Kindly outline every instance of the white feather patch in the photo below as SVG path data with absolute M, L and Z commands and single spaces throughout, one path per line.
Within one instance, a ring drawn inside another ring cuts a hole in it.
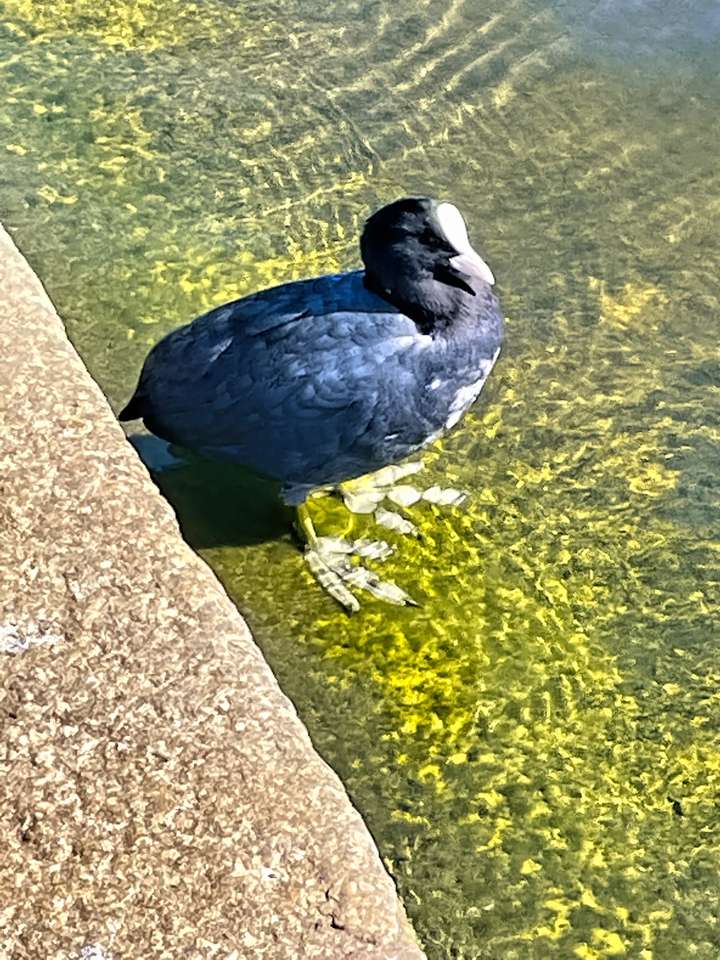
M 474 382 L 461 387 L 456 393 L 450 406 L 450 414 L 446 422 L 445 428 L 449 430 L 456 424 L 478 397 L 500 353 L 500 348 L 498 348 L 492 358 L 485 362 L 482 367 L 481 376 Z

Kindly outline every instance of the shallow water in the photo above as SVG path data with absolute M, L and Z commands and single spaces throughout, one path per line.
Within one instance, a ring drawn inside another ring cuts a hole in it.
M 467 213 L 472 235 L 493 268 L 508 318 L 507 346 L 475 413 L 427 456 L 426 483 L 449 481 L 473 494 L 466 510 L 417 509 L 424 539 L 405 543 L 383 569 L 422 600 L 421 608 L 398 610 L 370 601 L 350 619 L 321 594 L 305 571 L 272 490 L 237 470 L 198 463 L 158 478 L 179 512 L 186 535 L 223 578 L 322 753 L 340 774 L 369 824 L 430 958 L 718 958 L 719 954 L 720 684 L 716 636 L 720 574 L 720 373 L 718 368 L 720 153 L 720 19 L 716 3 L 458 0 L 420 4 L 291 2 L 0 0 L 0 214 L 47 285 L 77 346 L 117 409 L 126 399 L 150 343 L 211 305 L 288 278 L 355 266 L 357 230 L 368 211 L 391 197 L 417 191 L 451 199 Z M 327 499 L 312 506 L 322 533 L 372 532 Z

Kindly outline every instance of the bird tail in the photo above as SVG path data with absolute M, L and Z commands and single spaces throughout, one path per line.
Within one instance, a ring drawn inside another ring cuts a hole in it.
M 137 390 L 126 405 L 118 415 L 119 421 L 127 421 L 137 419 L 145 416 L 147 410 L 143 395 Z

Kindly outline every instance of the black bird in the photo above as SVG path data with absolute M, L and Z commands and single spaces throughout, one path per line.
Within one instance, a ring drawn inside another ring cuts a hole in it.
M 152 434 L 209 457 L 237 462 L 282 482 L 284 502 L 296 506 L 307 541 L 306 556 L 315 575 L 346 606 L 357 609 L 357 602 L 342 581 L 364 587 L 394 602 L 409 602 L 408 595 L 347 561 L 349 551 L 372 556 L 372 549 L 343 548 L 315 535 L 305 503 L 310 493 L 400 462 L 453 427 L 476 399 L 497 358 L 503 335 L 503 321 L 490 269 L 470 245 L 464 220 L 455 205 L 426 198 L 404 198 L 384 206 L 366 221 L 360 243 L 365 269 L 284 284 L 218 307 L 166 336 L 149 351 L 134 395 L 120 414 L 121 421 L 141 418 Z

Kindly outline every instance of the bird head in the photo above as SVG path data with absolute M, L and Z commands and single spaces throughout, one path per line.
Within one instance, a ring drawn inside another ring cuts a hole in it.
M 379 209 L 367 220 L 361 238 L 361 252 L 366 271 L 366 285 L 415 318 L 420 316 L 425 327 L 449 322 L 464 298 L 473 297 L 495 282 L 493 274 L 483 259 L 471 246 L 463 217 L 453 204 L 428 198 L 409 197 L 395 201 Z

